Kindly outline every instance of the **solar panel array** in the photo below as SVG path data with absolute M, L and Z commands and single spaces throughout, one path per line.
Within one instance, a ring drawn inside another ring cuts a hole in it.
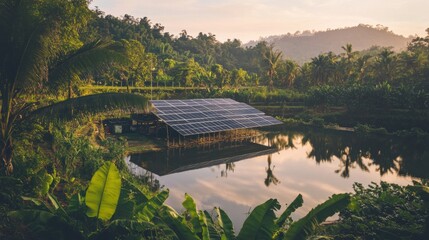
M 154 113 L 167 124 L 183 136 L 224 131 L 238 129 L 251 128 L 282 124 L 279 120 L 266 115 L 262 112 L 246 104 L 234 101 L 235 100 L 224 98 L 217 98 L 215 99 L 200 99 L 178 100 L 150 100 L 154 108 Z

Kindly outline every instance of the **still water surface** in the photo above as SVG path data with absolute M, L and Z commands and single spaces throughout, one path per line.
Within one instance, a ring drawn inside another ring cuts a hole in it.
M 284 210 L 284 205 L 290 203 L 300 192 L 304 197 L 304 205 L 291 216 L 295 219 L 302 217 L 313 207 L 326 200 L 333 194 L 353 191 L 353 183 L 358 182 L 367 185 L 372 182 L 385 181 L 402 185 L 410 184 L 412 179 L 429 178 L 429 149 L 427 140 L 413 137 L 395 137 L 361 136 L 351 133 L 308 130 L 284 130 L 267 132 L 254 141 L 258 144 L 230 144 L 194 149 L 167 151 L 134 155 L 127 159 L 129 167 L 136 175 L 149 177 L 153 181 L 170 190 L 170 196 L 166 203 L 179 211 L 183 210 L 182 204 L 185 192 L 190 194 L 195 200 L 199 209 L 211 210 L 218 205 L 227 212 L 234 224 L 236 231 L 240 229 L 249 212 L 256 206 L 271 198 L 278 199 Z

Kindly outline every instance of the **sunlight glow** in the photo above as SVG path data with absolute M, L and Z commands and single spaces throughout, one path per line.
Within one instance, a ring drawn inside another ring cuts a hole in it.
M 423 0 L 381 0 L 377 1 L 365 0 L 358 1 L 348 0 L 326 0 L 322 1 L 310 0 L 296 0 L 286 1 L 274 0 L 270 1 L 254 0 L 249 1 L 227 0 L 214 1 L 210 0 L 149 0 L 145 1 L 135 0 L 120 1 L 116 0 L 94 0 L 91 4 L 92 8 L 98 7 L 107 14 L 118 16 L 129 14 L 137 18 L 149 17 L 153 24 L 159 23 L 165 27 L 165 31 L 177 36 L 182 30 L 186 30 L 191 36 L 196 36 L 199 32 L 215 34 L 218 40 L 223 41 L 236 38 L 240 39 L 243 43 L 272 35 L 279 35 L 298 31 L 311 30 L 321 31 L 331 29 L 355 26 L 359 24 L 382 25 L 387 27 L 397 34 L 406 36 L 413 35 L 425 36 L 425 29 L 429 27 L 429 16 L 426 12 L 429 7 L 429 1 Z

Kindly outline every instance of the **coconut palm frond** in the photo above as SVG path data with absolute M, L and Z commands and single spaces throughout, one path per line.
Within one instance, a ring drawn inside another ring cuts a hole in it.
M 57 64 L 51 67 L 49 75 L 49 80 L 53 85 L 57 87 L 69 82 L 72 78 L 72 75 L 77 75 L 85 78 L 89 74 L 103 69 L 113 63 L 126 63 L 127 59 L 124 53 L 126 49 L 119 43 L 98 40 L 87 44 L 63 57 Z
M 148 103 L 147 98 L 143 97 L 144 96 L 128 93 L 102 93 L 100 94 L 88 95 L 83 97 L 73 98 L 44 107 L 38 109 L 32 112 L 29 117 L 35 118 L 52 119 L 69 119 L 72 117 L 82 116 L 82 114 L 92 114 L 111 111 L 117 109 L 122 109 L 125 111 L 141 111 L 148 112 Z
M 0 29 L 2 29 L 2 33 L 0 36 L 0 55 L 2 64 L 0 69 L 2 81 L 7 81 L 9 86 L 14 90 L 21 90 L 29 85 L 32 81 L 39 80 L 42 74 L 44 65 L 44 59 L 47 54 L 47 49 L 43 47 L 43 37 L 48 33 L 51 28 L 47 22 L 33 14 L 34 10 L 34 4 L 28 0 L 11 0 L 7 1 L 1 1 L 0 6 Z

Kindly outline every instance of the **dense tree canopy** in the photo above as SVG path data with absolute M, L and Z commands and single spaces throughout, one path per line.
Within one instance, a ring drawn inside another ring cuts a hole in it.
M 0 0 L 1 28 L 2 30 L 0 52 L 2 63 L 0 71 L 2 106 L 2 156 L 10 156 L 3 159 L 3 166 L 7 168 L 12 154 L 8 152 L 15 120 L 31 107 L 26 101 L 20 102 L 19 95 L 35 92 L 46 91 L 53 88 L 57 96 L 75 97 L 80 84 L 87 84 L 89 79 L 93 84 L 116 86 L 150 86 L 165 87 L 174 86 L 224 90 L 229 88 L 237 91 L 242 87 L 265 85 L 271 91 L 281 88 L 293 89 L 303 92 L 315 87 L 332 86 L 348 89 L 383 89 L 410 97 L 417 96 L 426 96 L 429 89 L 429 28 L 427 37 L 418 37 L 413 40 L 405 51 L 398 53 L 389 48 L 376 47 L 363 51 L 353 51 L 353 46 L 349 44 L 342 45 L 343 53 L 337 54 L 331 52 L 319 54 L 300 66 L 296 62 L 289 60 L 274 46 L 261 42 L 251 47 L 244 47 L 238 39 L 219 42 L 214 34 L 199 33 L 196 37 L 190 36 L 184 29 L 177 37 L 164 31 L 164 27 L 158 23 L 154 24 L 147 18 L 136 18 L 127 14 L 120 18 L 105 14 L 99 10 L 89 10 L 87 0 L 62 1 L 58 0 Z M 112 57 L 118 49 L 123 49 L 122 61 L 117 54 L 115 64 L 108 56 Z M 412 105 L 425 106 L 429 103 L 418 103 L 411 99 Z M 110 66 L 102 70 L 97 65 Z M 111 42 L 99 41 L 105 38 Z
M 119 41 L 123 39 L 136 41 L 141 43 L 147 53 L 152 53 L 157 60 L 154 66 L 156 74 L 161 70 L 155 77 L 164 82 L 164 86 L 170 85 L 193 86 L 205 86 L 209 88 L 216 86 L 220 88 L 229 87 L 234 88 L 255 85 L 255 79 L 260 79 L 262 84 L 272 88 L 297 88 L 304 91 L 311 86 L 347 84 L 353 83 L 374 85 L 387 82 L 393 86 L 412 85 L 417 88 L 427 90 L 428 68 L 428 36 L 414 39 L 409 45 L 408 49 L 400 53 L 396 53 L 389 48 L 376 47 L 363 51 L 354 51 L 352 44 L 348 43 L 341 47 L 344 52 L 337 55 L 333 52 L 325 53 L 313 57 L 310 62 L 300 65 L 284 56 L 280 55 L 275 46 L 269 46 L 267 42 L 260 42 L 251 47 L 244 47 L 240 41 L 236 39 L 223 42 L 218 41 L 215 35 L 210 33 L 199 33 L 196 37 L 190 36 L 184 29 L 177 37 L 164 31 L 164 27 L 159 24 L 153 24 L 147 17 L 140 19 L 127 15 L 117 18 L 97 10 L 94 13 L 95 17 L 90 23 L 88 32 L 92 32 L 92 37 L 105 37 Z M 200 69 L 195 81 L 183 81 L 183 72 L 178 69 L 194 60 Z M 237 82 L 233 78 L 239 69 L 246 71 L 249 76 Z M 174 68 L 165 69 L 165 61 L 180 64 Z M 146 81 L 154 75 L 145 74 Z

